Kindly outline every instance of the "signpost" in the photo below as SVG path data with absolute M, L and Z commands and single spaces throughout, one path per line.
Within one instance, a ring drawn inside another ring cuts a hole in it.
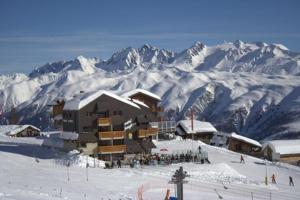
M 188 182 L 189 181 L 185 181 L 183 180 L 187 177 L 190 177 L 190 175 L 188 175 L 186 171 L 183 171 L 183 167 L 180 167 L 175 173 L 172 177 L 171 181 L 168 183 L 176 184 L 177 190 L 176 188 L 177 192 L 177 200 L 183 200 L 183 184 Z

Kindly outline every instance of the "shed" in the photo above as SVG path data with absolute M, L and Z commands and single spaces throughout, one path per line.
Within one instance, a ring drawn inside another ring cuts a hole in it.
M 257 141 L 241 135 L 239 135 L 235 133 L 231 133 L 229 137 L 228 149 L 233 151 L 250 155 L 255 156 L 260 156 L 262 145 Z
M 264 156 L 268 159 L 272 161 L 280 161 L 289 163 L 294 164 L 300 164 L 300 139 L 295 139 L 293 140 L 275 140 L 266 142 L 263 146 L 263 150 Z
M 15 137 L 32 137 L 39 136 L 40 134 L 40 129 L 32 125 L 0 125 L 0 132 L 3 136 L 4 135 Z
M 214 126 L 210 123 L 196 120 L 193 120 L 193 129 L 191 120 L 182 120 L 178 122 L 176 126 L 176 132 L 177 134 L 185 139 L 187 138 L 196 140 L 200 140 L 205 143 L 210 145 L 210 141 L 214 135 L 217 131 Z

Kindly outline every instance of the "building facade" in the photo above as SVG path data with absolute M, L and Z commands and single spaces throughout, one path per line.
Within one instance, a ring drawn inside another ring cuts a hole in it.
M 158 129 L 151 126 L 151 122 L 157 121 L 159 115 L 151 108 L 156 106 L 158 100 L 145 103 L 144 99 L 149 99 L 146 95 L 141 99 L 123 97 L 104 91 L 99 91 L 99 92 L 84 94 L 66 103 L 63 110 L 63 131 L 69 133 L 75 133 L 79 136 L 74 140 L 65 140 L 66 146 L 79 149 L 88 155 L 96 156 L 104 160 L 108 160 L 123 159 L 125 154 L 149 153 L 155 145 L 152 142 L 152 138 L 157 136 Z
M 262 150 L 265 157 L 266 158 L 271 161 L 277 161 L 284 162 L 300 166 L 300 140 L 298 139 L 294 139 L 292 140 L 275 140 L 266 142 L 263 146 Z
M 190 139 L 199 140 L 207 144 L 210 144 L 210 142 L 214 135 L 217 131 L 213 126 L 213 125 L 208 122 L 206 122 L 195 120 L 194 119 L 192 123 L 192 120 L 182 120 L 177 123 L 176 130 L 177 135 L 178 135 L 185 139 Z
M 235 133 L 231 133 L 228 139 L 228 148 L 229 150 L 245 154 L 253 156 L 260 157 L 261 155 L 262 146 L 258 141 L 242 136 Z

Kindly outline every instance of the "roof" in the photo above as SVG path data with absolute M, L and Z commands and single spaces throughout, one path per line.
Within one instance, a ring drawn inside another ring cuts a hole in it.
M 268 146 L 273 150 L 273 152 L 279 153 L 280 155 L 291 154 L 300 154 L 300 139 L 295 139 L 291 140 L 276 140 L 270 141 L 265 144 L 264 143 L 264 148 Z
M 64 110 L 79 110 L 93 101 L 99 97 L 103 95 L 105 95 L 115 99 L 119 101 L 127 104 L 136 108 L 140 109 L 140 107 L 136 104 L 128 100 L 113 93 L 106 91 L 99 91 L 95 92 L 83 93 L 83 94 L 78 96 L 67 102 L 66 103 L 64 106 Z
M 132 90 L 123 94 L 122 96 L 127 97 L 131 97 L 136 94 L 140 93 L 145 94 L 145 95 L 153 98 L 157 100 L 161 101 L 161 98 L 157 95 L 153 93 L 143 89 L 134 89 L 136 90 Z
M 60 133 L 59 136 L 60 139 L 69 140 L 77 140 L 78 138 L 78 133 L 74 132 L 68 132 L 64 131 Z
M 241 141 L 254 145 L 259 147 L 263 147 L 262 146 L 258 141 L 248 138 L 244 136 L 239 135 L 235 133 L 231 133 L 230 137 L 234 138 Z
M 182 120 L 177 123 L 177 127 L 179 124 L 184 130 L 186 134 L 197 133 L 215 132 L 217 132 L 217 131 L 213 125 L 211 123 L 207 122 L 200 121 L 196 120 L 193 120 L 193 131 L 191 125 L 191 120 Z
M 150 107 L 143 102 L 135 99 L 132 99 L 133 102 L 139 105 L 143 106 L 147 108 L 148 108 Z M 128 100 L 130 100 L 129 98 Z
M 41 130 L 36 127 L 32 125 L 0 125 L 0 135 L 11 136 L 15 135 L 29 127 L 33 128 L 39 131 Z

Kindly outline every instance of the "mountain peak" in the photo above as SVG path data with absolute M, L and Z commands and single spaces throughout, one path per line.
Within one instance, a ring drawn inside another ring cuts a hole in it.
M 244 42 L 240 40 L 236 40 L 233 44 L 238 48 L 244 47 L 243 46 L 245 43 Z

